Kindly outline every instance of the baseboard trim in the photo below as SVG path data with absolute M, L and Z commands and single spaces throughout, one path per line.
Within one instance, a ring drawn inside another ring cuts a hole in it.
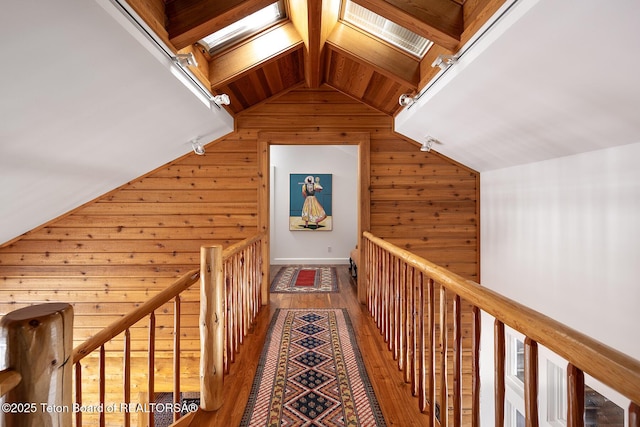
M 349 265 L 349 258 L 276 258 L 271 261 L 271 265 L 314 265 L 337 264 L 342 264 Z

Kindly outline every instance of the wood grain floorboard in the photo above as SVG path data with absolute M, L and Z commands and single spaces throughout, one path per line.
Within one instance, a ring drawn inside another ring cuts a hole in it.
M 346 265 L 337 266 L 339 286 L 339 293 L 307 294 L 271 294 L 269 305 L 263 306 L 255 323 L 241 346 L 234 363 L 224 381 L 224 404 L 218 411 L 210 413 L 200 413 L 192 420 L 191 425 L 221 426 L 238 426 L 241 420 L 251 389 L 257 365 L 265 342 L 267 329 L 274 312 L 278 308 L 346 308 L 351 319 L 358 344 L 364 360 L 367 371 L 388 426 L 427 426 L 427 415 L 419 412 L 417 399 L 411 395 L 410 385 L 405 383 L 399 370 L 381 335 L 366 308 L 357 301 L 356 287 Z M 271 272 L 272 279 L 280 267 L 273 266 Z

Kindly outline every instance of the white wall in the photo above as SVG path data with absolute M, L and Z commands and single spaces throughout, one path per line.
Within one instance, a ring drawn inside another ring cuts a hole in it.
M 635 339 L 640 321 L 640 288 L 637 279 L 640 275 L 640 170 L 637 166 L 640 156 L 640 143 L 636 143 L 557 159 L 481 173 L 481 260 L 482 284 L 564 323 L 640 360 L 640 341 Z M 493 381 L 492 349 L 489 337 L 482 345 L 483 384 L 491 386 Z M 491 400 L 491 391 L 483 387 L 483 408 L 492 410 L 486 399 Z M 482 325 L 483 331 L 492 331 L 491 323 Z
M 350 251 L 355 247 L 357 240 L 357 222 L 358 146 L 306 146 L 272 145 L 270 153 L 271 163 L 271 243 L 270 247 L 271 264 L 347 264 Z M 290 231 L 288 219 L 289 203 L 289 177 L 290 173 L 333 173 L 333 227 L 332 231 Z

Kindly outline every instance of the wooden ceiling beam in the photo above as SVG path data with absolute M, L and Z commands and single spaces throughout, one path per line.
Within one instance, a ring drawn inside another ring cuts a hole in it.
M 333 0 L 289 0 L 289 16 L 292 22 L 297 29 L 305 43 L 305 80 L 308 87 L 313 88 L 319 87 L 323 82 L 323 49 L 328 36 L 335 26 L 338 20 L 340 9 L 340 2 Z
M 356 3 L 416 33 L 453 52 L 459 44 L 461 35 L 464 29 L 463 14 L 463 9 L 461 5 L 449 0 L 424 0 L 420 2 L 401 0 L 351 0 Z
M 204 0 L 175 0 L 166 4 L 167 30 L 171 42 L 178 50 L 195 43 L 204 37 L 236 21 L 273 3 L 275 0 L 218 0 L 214 1 Z

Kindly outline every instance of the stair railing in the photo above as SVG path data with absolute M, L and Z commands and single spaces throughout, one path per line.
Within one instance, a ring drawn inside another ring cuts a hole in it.
M 527 427 L 538 427 L 537 344 L 543 345 L 568 361 L 567 375 L 568 399 L 567 426 L 584 426 L 584 373 L 588 374 L 630 399 L 629 427 L 640 427 L 640 362 L 621 353 L 542 314 L 451 272 L 373 235 L 365 231 L 363 248 L 364 274 L 359 275 L 366 281 L 367 305 L 407 382 L 411 385 L 421 411 L 428 412 L 431 426 L 462 426 L 462 301 L 471 305 L 471 412 L 470 425 L 479 426 L 480 398 L 479 350 L 480 344 L 480 312 L 484 311 L 495 318 L 495 426 L 504 426 L 505 385 L 505 324 L 525 335 L 524 377 L 525 381 L 524 404 Z M 450 301 L 452 309 L 447 309 Z
M 16 387 L 20 382 L 22 380 L 22 376 L 12 368 L 8 368 L 0 371 L 0 398 Z
M 122 403 L 123 426 L 131 426 L 131 411 L 127 410 L 131 402 L 131 338 L 130 329 L 144 319 L 148 318 L 148 359 L 147 380 L 149 403 L 154 401 L 156 319 L 155 314 L 156 310 L 173 300 L 174 304 L 174 327 L 173 372 L 176 379 L 173 392 L 176 398 L 180 395 L 179 377 L 180 379 L 180 307 L 181 303 L 180 294 L 198 281 L 201 273 L 197 270 L 193 270 L 186 273 L 171 285 L 147 301 L 139 307 L 97 333 L 75 348 L 73 354 L 73 361 L 75 368 L 75 407 L 83 408 L 83 395 L 82 360 L 96 350 L 99 350 L 99 368 L 98 399 L 99 425 L 105 426 L 106 411 L 99 408 L 105 408 L 106 388 L 106 354 L 105 345 L 114 338 L 123 335 L 124 342 L 123 355 L 123 392 Z M 76 410 L 75 415 L 76 427 L 82 426 L 83 410 Z M 154 426 L 153 412 L 149 411 L 149 425 Z M 95 406 L 93 401 L 90 406 Z
M 146 373 L 149 402 L 153 402 L 155 393 L 155 343 L 156 333 L 155 310 L 174 300 L 173 385 L 173 404 L 180 405 L 180 294 L 201 280 L 200 323 L 201 352 L 200 357 L 200 409 L 211 410 L 221 405 L 221 389 L 223 372 L 228 371 L 228 360 L 233 361 L 235 353 L 239 351 L 238 347 L 261 306 L 262 262 L 260 244 L 265 234 L 261 233 L 231 246 L 223 251 L 221 246 L 201 247 L 201 269 L 187 272 L 174 283 L 125 316 L 99 332 L 73 350 L 73 363 L 75 367 L 75 407 L 82 408 L 82 360 L 94 351 L 99 351 L 99 387 L 98 407 L 104 408 L 106 376 L 105 362 L 106 358 L 105 344 L 122 334 L 124 340 L 123 359 L 123 396 L 122 425 L 131 426 L 131 411 L 126 409 L 131 402 L 131 345 L 130 328 L 148 318 L 148 368 Z M 82 416 L 83 410 L 75 411 L 75 427 L 83 426 Z M 99 410 L 99 425 L 104 427 L 106 410 Z M 148 411 L 147 426 L 154 427 L 153 411 Z M 174 423 L 180 418 L 180 411 L 174 411 Z

